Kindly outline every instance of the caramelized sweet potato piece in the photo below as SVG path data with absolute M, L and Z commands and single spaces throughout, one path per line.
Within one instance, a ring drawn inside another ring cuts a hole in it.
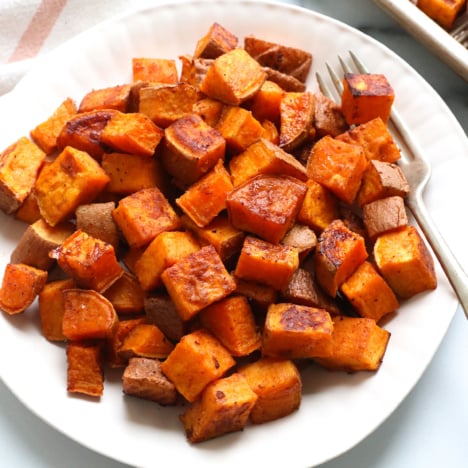
M 234 272 L 236 277 L 265 284 L 279 290 L 286 288 L 294 272 L 299 266 L 299 253 L 296 248 L 279 244 L 273 244 L 251 236 L 247 236 L 245 240 Z
M 113 218 L 122 232 L 130 247 L 142 247 L 148 245 L 159 233 L 177 229 L 180 225 L 180 221 L 178 216 L 164 195 L 156 186 L 152 188 L 143 189 L 129 195 L 121 200 L 116 208 L 112 213 Z
M 262 339 L 262 355 L 271 357 L 287 359 L 299 359 L 329 356 L 331 352 L 333 324 L 329 311 L 312 307 L 288 303 L 271 304 L 267 313 Z
M 110 302 L 102 295 L 96 291 L 88 289 L 80 289 L 76 288 L 63 290 L 64 310 L 62 325 L 62 331 L 64 336 L 71 341 L 79 341 L 101 339 L 106 339 L 112 337 L 118 326 L 118 318 L 114 308 Z
M 15 248 L 11 254 L 10 259 L 10 263 L 22 263 L 44 270 L 48 270 L 53 266 L 54 260 L 49 256 L 49 252 L 62 244 L 73 232 L 75 227 L 70 223 L 65 223 L 57 225 L 53 227 L 49 226 L 43 219 L 40 219 L 27 227 Z
M 150 157 L 154 155 L 156 149 L 164 135 L 163 130 L 153 123 L 151 119 L 144 114 L 140 113 L 122 113 L 118 112 L 112 116 L 108 123 L 101 133 L 100 137 L 100 141 L 116 151 Z
M 263 67 L 266 74 L 266 80 L 271 81 L 277 84 L 286 92 L 302 92 L 306 91 L 306 87 L 305 83 L 293 76 L 268 67 Z
M 334 221 L 326 228 L 321 233 L 314 258 L 316 279 L 319 284 L 330 296 L 335 297 L 341 284 L 351 275 L 360 264 L 366 260 L 368 256 L 364 238 L 358 234 L 350 230 L 341 219 Z
M 282 98 L 285 92 L 278 84 L 270 80 L 266 80 L 252 99 L 250 108 L 253 115 L 258 121 L 268 120 L 276 124 L 280 124 L 280 107 Z
M 283 238 L 281 242 L 284 245 L 296 248 L 299 254 L 299 260 L 302 261 L 308 256 L 315 247 L 317 243 L 317 237 L 314 231 L 308 226 L 296 223 L 292 227 L 286 234 Z
M 176 231 L 169 231 L 158 234 L 151 242 L 142 254 L 135 264 L 134 271 L 143 290 L 148 291 L 161 285 L 161 276 L 164 270 L 173 265 L 190 254 L 199 250 L 200 246 L 192 234 L 188 232 Z
M 290 360 L 279 359 L 264 357 L 259 360 L 241 367 L 238 372 L 245 377 L 249 385 L 258 397 L 258 398 L 250 414 L 250 420 L 255 424 L 259 424 L 281 418 L 295 411 L 300 407 L 302 396 L 302 382 L 300 374 L 295 364 Z
M 41 219 L 41 215 L 39 209 L 35 196 L 34 191 L 31 191 L 25 199 L 21 205 L 14 214 L 15 218 L 29 224 L 31 224 Z
M 201 91 L 209 97 L 219 100 L 227 104 L 236 106 L 250 98 L 259 90 L 266 78 L 266 74 L 258 62 L 251 57 L 244 49 L 237 48 L 223 54 L 215 59 L 213 63 L 208 69 L 206 75 L 199 86 Z M 238 72 L 242 69 L 242 73 Z
M 451 29 L 458 15 L 462 10 L 465 4 L 465 0 L 418 0 L 417 5 L 418 8 L 444 28 L 448 30 Z
M 162 405 L 175 405 L 177 398 L 177 392 L 175 386 L 164 375 L 161 370 L 161 362 L 157 359 L 153 359 L 136 357 L 131 358 L 122 376 L 123 390 L 125 394 L 157 402 Z
M 436 289 L 437 283 L 434 262 L 429 250 L 418 231 L 414 226 L 409 225 L 397 230 L 380 235 L 375 242 L 373 252 L 376 264 L 379 271 L 396 294 L 401 298 L 406 299 L 424 291 Z
M 58 264 L 62 270 L 74 279 L 79 287 L 93 289 L 99 292 L 103 292 L 108 288 L 124 274 L 124 270 L 117 261 L 115 251 L 112 245 L 78 230 L 72 234 L 58 247 L 50 253 L 51 257 L 56 259 Z
M 330 135 L 331 137 L 335 137 L 347 130 L 348 126 L 342 112 L 340 107 L 336 102 L 320 93 L 316 93 L 314 96 L 314 125 L 317 137 L 320 138 L 326 135 Z
M 234 280 L 229 274 L 213 246 L 206 246 L 182 259 L 164 271 L 160 277 L 183 320 L 187 320 L 193 317 L 202 309 L 232 293 L 236 287 Z
M 374 320 L 370 318 L 359 318 L 342 316 L 334 317 L 333 327 L 332 354 L 328 357 L 319 357 L 314 360 L 329 370 L 350 372 L 361 371 L 375 371 L 379 368 L 384 356 L 390 336 L 388 331 L 378 326 Z
M 192 443 L 197 443 L 220 436 L 227 433 L 243 430 L 248 421 L 250 412 L 257 400 L 257 396 L 252 390 L 244 377 L 237 372 L 227 377 L 219 379 L 207 386 L 200 398 L 190 406 L 180 418 L 184 426 L 188 440 Z
M 112 304 L 118 315 L 132 315 L 144 313 L 144 306 L 145 294 L 136 277 L 129 272 L 125 271 L 123 275 L 107 289 L 103 294 Z
M 101 346 L 98 344 L 93 345 L 84 343 L 68 343 L 66 350 L 67 361 L 68 365 L 67 372 L 67 391 L 71 393 L 78 393 L 94 397 L 98 397 L 102 396 L 104 388 L 104 379 L 102 365 Z
M 22 137 L 0 153 L 0 209 L 9 215 L 18 209 L 32 191 L 40 170 L 45 160 L 46 155 L 41 149 L 27 138 Z
M 10 263 L 6 265 L 2 282 L 0 289 L 0 309 L 6 313 L 12 315 L 24 312 L 33 302 L 46 283 L 48 275 L 47 271 L 42 270 L 25 264 L 12 264 Z
M 96 110 L 105 109 L 111 109 L 122 112 L 126 112 L 129 100 L 131 89 L 131 85 L 125 84 L 90 91 L 83 97 L 79 105 L 78 113 L 83 113 Z
M 209 126 L 199 115 L 191 114 L 179 119 L 166 129 L 165 134 L 165 141 L 161 159 L 164 167 L 170 175 L 174 177 L 176 181 L 183 185 L 188 185 L 192 184 L 211 169 L 217 162 L 220 159 L 224 160 L 224 156 L 226 143 L 219 131 Z
M 221 102 L 217 100 L 209 98 L 204 98 L 199 100 L 194 104 L 192 109 L 193 113 L 198 115 L 211 127 L 215 128 L 220 118 L 225 105 Z
M 270 304 L 274 303 L 277 301 L 279 294 L 278 290 L 268 285 L 253 281 L 240 278 L 234 275 L 236 286 L 235 293 L 246 297 L 254 309 L 255 313 L 259 312 L 263 316 Z
M 238 40 L 237 36 L 215 21 L 210 27 L 207 33 L 201 38 L 197 42 L 193 56 L 196 58 L 201 57 L 203 58 L 214 59 L 227 52 L 236 48 L 238 44 Z
M 234 186 L 238 186 L 249 179 L 259 174 L 280 175 L 288 175 L 303 181 L 307 180 L 306 169 L 293 156 L 266 139 L 263 138 L 252 144 L 243 152 L 232 157 L 229 162 L 229 168 Z
M 132 77 L 134 82 L 138 82 L 138 81 L 151 83 L 178 84 L 178 73 L 175 60 L 171 59 L 158 58 L 142 57 L 132 57 Z
M 341 97 L 341 105 L 342 111 L 348 124 L 361 124 L 373 119 L 379 117 L 386 123 L 389 118 L 391 109 L 394 99 L 394 91 L 384 75 L 380 74 L 371 74 L 345 73 L 343 81 L 344 88 Z
M 48 155 L 57 150 L 57 139 L 63 127 L 70 118 L 76 114 L 77 110 L 76 103 L 70 98 L 66 98 L 47 120 L 43 121 L 31 130 L 30 134 L 35 143 Z
M 225 168 L 222 160 L 219 160 L 213 169 L 188 188 L 181 196 L 176 199 L 176 203 L 191 220 L 199 227 L 205 227 L 219 215 L 227 207 L 226 200 L 228 194 L 232 191 L 233 187 L 230 175 Z
M 274 243 L 278 243 L 292 226 L 305 196 L 307 188 L 303 182 L 295 178 L 287 176 L 265 175 L 259 175 L 234 188 L 227 197 L 227 207 L 230 220 L 234 227 L 253 233 L 265 240 Z
M 227 371 L 235 365 L 235 360 L 221 343 L 210 333 L 202 328 L 191 333 L 184 335 L 167 358 L 161 365 L 161 370 L 174 384 L 181 395 L 190 402 L 194 402 L 200 395 L 207 385 L 223 376 Z
M 34 187 L 35 196 L 42 216 L 49 225 L 54 226 L 70 218 L 78 206 L 92 202 L 104 189 L 109 180 L 108 176 L 97 162 L 85 152 L 67 146 L 52 163 L 44 167 L 39 176 Z
M 260 335 L 257 329 L 254 316 L 251 308 L 245 296 L 233 295 L 215 303 L 209 306 L 200 313 L 200 318 L 202 326 L 209 330 L 228 350 L 234 356 L 246 356 L 259 349 L 261 344 Z
M 41 330 L 45 338 L 51 341 L 65 341 L 65 337 L 62 330 L 62 324 L 64 312 L 64 302 L 63 291 L 67 289 L 74 289 L 76 285 L 73 279 L 65 279 L 50 282 L 45 284 L 38 296 L 38 302 L 41 326 Z
M 198 93 L 196 87 L 184 82 L 172 85 L 170 84 L 164 85 L 152 85 L 141 87 L 139 94 L 139 105 L 138 110 L 149 117 L 158 127 L 165 128 L 184 116 L 192 113 L 192 108 L 198 98 Z

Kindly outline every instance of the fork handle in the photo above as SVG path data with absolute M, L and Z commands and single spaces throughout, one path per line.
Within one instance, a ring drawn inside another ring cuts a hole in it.
M 419 191 L 407 200 L 407 204 L 430 245 L 458 298 L 458 299 L 468 320 L 468 277 L 441 235 L 431 218 L 422 199 L 422 195 Z

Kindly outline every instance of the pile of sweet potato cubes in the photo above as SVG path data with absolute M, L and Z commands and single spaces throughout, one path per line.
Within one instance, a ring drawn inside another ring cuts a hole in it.
M 48 119 L 0 153 L 0 208 L 28 224 L 5 269 L 0 294 L 0 308 L 7 314 L 21 314 L 37 299 L 42 332 L 49 341 L 64 341 L 68 366 L 67 391 L 99 397 L 103 394 L 105 367 L 121 368 L 124 393 L 170 406 L 188 402 L 180 417 L 189 441 L 195 443 L 288 415 L 300 407 L 302 387 L 298 362 L 322 366 L 334 372 L 376 371 L 381 363 L 391 334 L 378 323 L 390 319 L 402 300 L 436 287 L 433 260 L 417 230 L 408 223 L 404 203 L 409 187 L 396 162 L 401 155 L 386 126 L 394 92 L 383 75 L 345 75 L 341 106 L 305 87 L 312 60 L 310 52 L 248 36 L 240 46 L 237 36 L 215 22 L 197 44 L 193 54 L 180 57 L 181 73 L 175 59 L 140 57 L 133 58 L 133 82 L 88 92 L 78 106 L 68 97 Z

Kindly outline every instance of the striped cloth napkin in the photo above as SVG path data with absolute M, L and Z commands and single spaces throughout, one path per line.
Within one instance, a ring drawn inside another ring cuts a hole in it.
M 68 39 L 104 20 L 148 4 L 153 5 L 159 3 L 151 0 L 17 0 L 0 0 L 0 96 L 10 91 L 31 66 L 35 58 L 50 51 Z

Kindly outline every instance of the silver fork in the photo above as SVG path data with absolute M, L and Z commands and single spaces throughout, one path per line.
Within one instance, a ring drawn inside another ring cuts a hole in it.
M 467 318 L 468 318 L 468 277 L 451 251 L 432 220 L 425 206 L 423 199 L 423 192 L 431 176 L 431 170 L 430 166 L 423 157 L 422 151 L 394 106 L 392 110 L 389 128 L 399 145 L 403 157 L 399 160 L 399 164 L 405 175 L 410 186 L 410 193 L 406 199 L 406 203 L 413 215 L 431 247 L 455 292 Z M 343 89 L 342 80 L 327 62 L 327 70 L 337 92 L 340 97 Z M 321 75 L 317 72 L 316 76 L 319 86 L 323 94 L 333 99 L 333 93 L 326 84 Z M 367 69 L 354 53 L 350 52 L 351 59 L 359 73 L 369 73 Z M 353 71 L 341 57 L 338 58 L 344 73 L 348 73 Z

